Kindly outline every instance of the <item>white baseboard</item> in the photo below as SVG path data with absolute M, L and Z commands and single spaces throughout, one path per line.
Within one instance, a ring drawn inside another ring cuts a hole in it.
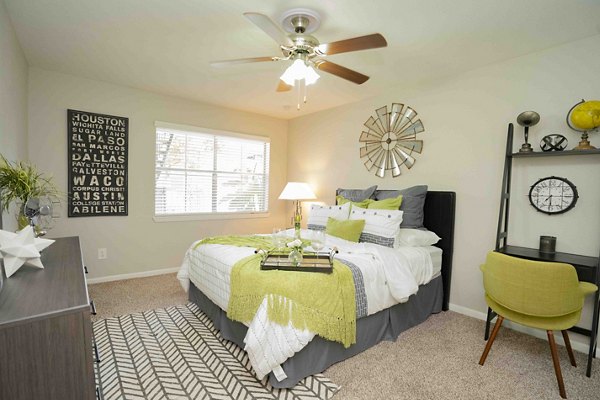
M 449 309 L 458 313 L 471 317 L 481 320 L 485 321 L 487 317 L 486 313 L 481 312 L 465 307 L 450 303 L 449 305 Z
M 146 277 L 154 276 L 173 273 L 177 272 L 181 267 L 176 267 L 172 268 L 168 268 L 126 274 L 112 275 L 102 277 L 86 279 L 88 284 L 95 284 L 99 283 L 115 281 Z
M 531 328 L 511 322 L 506 319 L 502 326 L 512 329 L 516 331 L 530 335 L 547 341 L 547 334 L 543 330 Z M 589 350 L 589 343 L 586 337 L 571 332 L 569 335 L 573 350 L 578 351 L 587 355 Z M 448 308 L 452 311 L 474 318 L 485 321 L 487 317 L 486 313 L 481 312 L 468 308 L 450 303 Z M 556 342 L 564 346 L 564 342 L 561 335 L 555 335 Z M 586 340 L 585 342 L 580 339 Z

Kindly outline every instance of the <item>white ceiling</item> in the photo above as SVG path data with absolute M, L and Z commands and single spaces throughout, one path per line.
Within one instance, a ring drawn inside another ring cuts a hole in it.
M 22 0 L 4 0 L 28 62 L 32 66 L 281 118 L 291 118 L 374 96 L 392 86 L 403 86 L 440 78 L 597 34 L 600 30 L 600 1 L 595 0 L 318 0 Z M 321 14 L 321 27 L 313 34 L 323 43 L 374 33 L 384 34 L 389 47 L 331 56 L 330 60 L 370 76 L 364 85 L 356 85 L 323 72 L 317 84 L 309 88 L 308 103 L 297 112 L 295 92 L 278 93 L 274 91 L 280 75 L 287 66 L 286 62 L 246 64 L 219 70 L 209 66 L 209 61 L 234 58 L 281 55 L 277 43 L 242 16 L 243 12 L 251 11 L 265 14 L 278 23 L 282 12 L 294 7 L 309 7 Z

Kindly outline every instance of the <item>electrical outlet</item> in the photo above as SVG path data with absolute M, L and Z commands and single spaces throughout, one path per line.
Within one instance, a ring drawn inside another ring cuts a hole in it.
M 98 259 L 100 260 L 107 259 L 107 249 L 105 248 L 98 248 Z

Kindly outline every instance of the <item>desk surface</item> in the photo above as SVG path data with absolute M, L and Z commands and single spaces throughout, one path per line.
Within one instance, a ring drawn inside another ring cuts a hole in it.
M 558 252 L 554 253 L 545 253 L 541 252 L 537 249 L 509 245 L 501 248 L 499 252 L 504 254 L 536 261 L 559 262 L 573 265 L 577 270 L 580 279 L 592 283 L 596 283 L 596 270 L 598 269 L 599 257 L 584 256 L 575 254 Z
M 500 253 L 522 257 L 527 259 L 554 262 L 560 262 L 587 267 L 594 268 L 598 267 L 599 257 L 584 256 L 575 254 L 558 252 L 554 253 L 545 253 L 541 252 L 537 249 L 508 245 L 499 250 Z
M 51 246 L 42 252 L 41 260 L 45 268 L 41 269 L 28 266 L 21 267 L 12 277 L 5 279 L 3 289 L 0 293 L 0 329 L 6 328 L 13 325 L 54 314 L 63 314 L 89 307 L 88 295 L 82 263 L 79 237 L 58 238 Z

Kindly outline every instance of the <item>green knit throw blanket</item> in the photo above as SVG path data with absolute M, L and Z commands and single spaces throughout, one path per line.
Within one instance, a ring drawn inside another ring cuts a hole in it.
M 268 319 L 285 327 L 290 321 L 296 329 L 307 329 L 326 339 L 339 342 L 348 347 L 356 342 L 356 313 L 355 290 L 352 272 L 347 266 L 334 259 L 332 274 L 275 270 L 261 271 L 260 267 L 261 255 L 252 255 L 237 262 L 233 267 L 230 277 L 231 291 L 227 314 L 230 319 L 246 323 L 252 320 L 263 300 L 267 295 Z M 203 244 L 218 244 L 267 249 L 271 248 L 271 238 L 267 236 L 222 236 L 202 240 L 196 247 Z

